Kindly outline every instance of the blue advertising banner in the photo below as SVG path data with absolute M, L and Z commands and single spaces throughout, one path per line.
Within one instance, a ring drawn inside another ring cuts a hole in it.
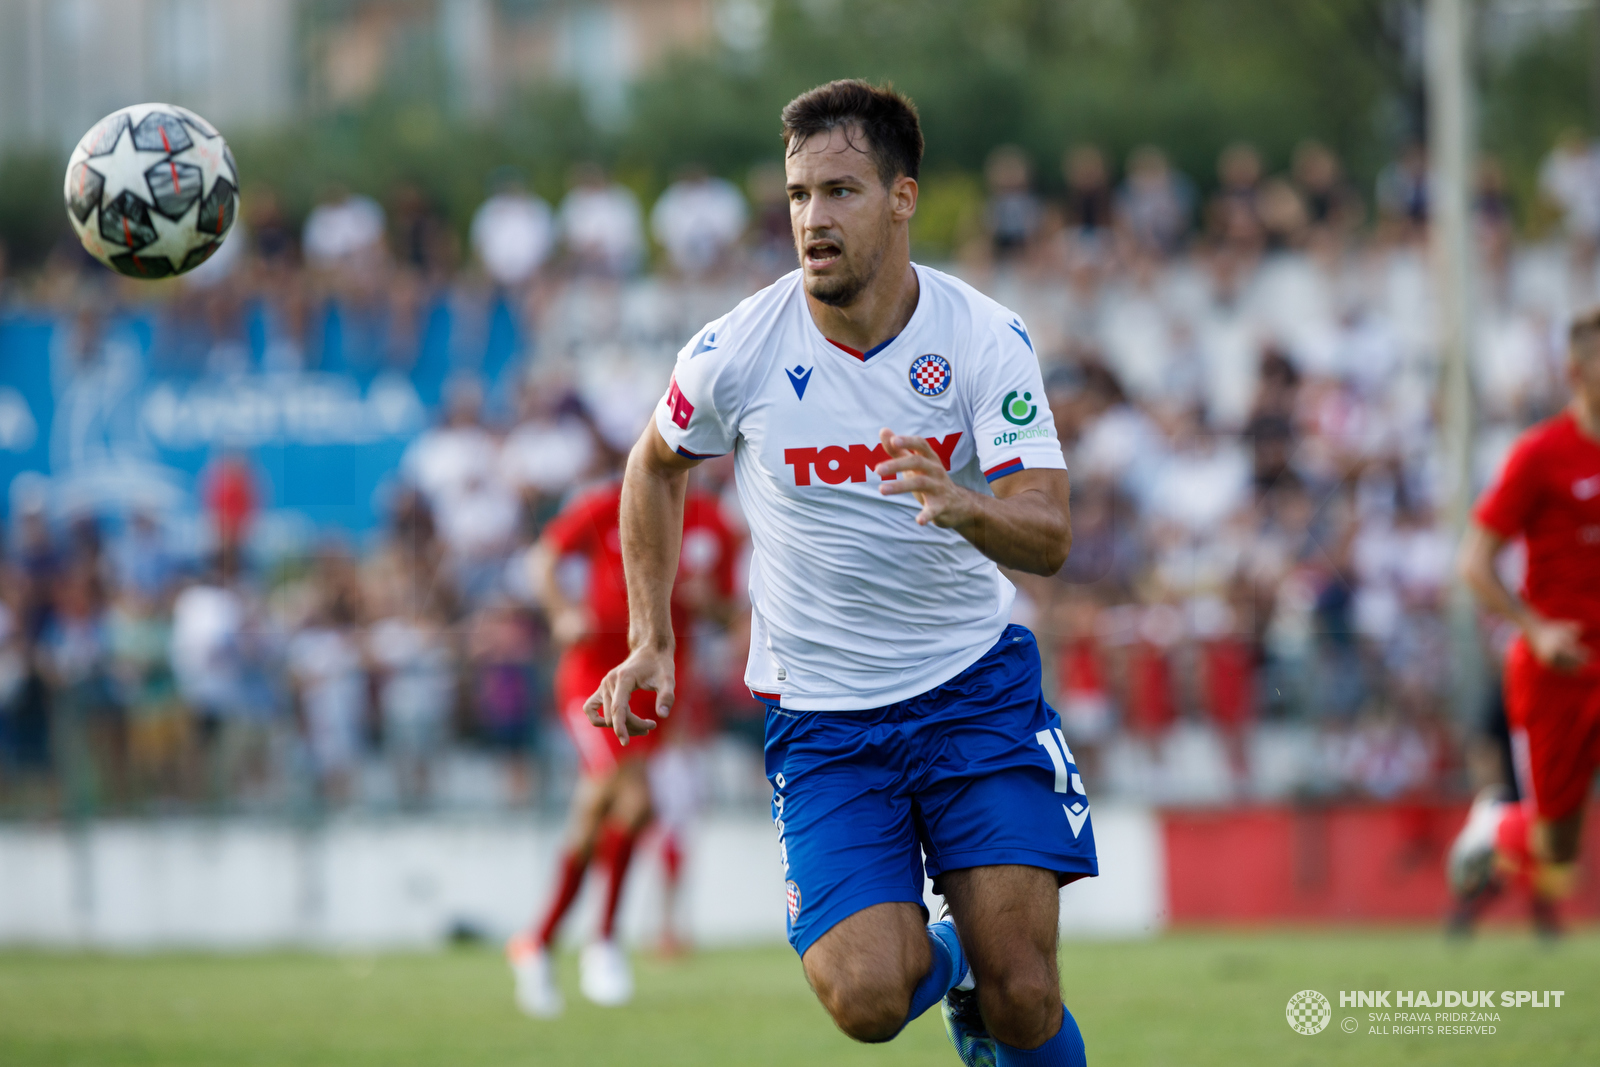
M 29 494 L 43 499 L 55 514 L 117 514 L 139 506 L 170 515 L 192 515 L 200 509 L 200 472 L 220 453 L 244 457 L 255 470 L 265 513 L 309 527 L 361 533 L 382 522 L 384 488 L 393 480 L 406 445 L 431 421 L 449 377 L 471 372 L 502 393 L 520 347 L 515 321 L 503 303 L 494 303 L 471 331 L 456 330 L 458 314 L 442 301 L 425 314 L 416 358 L 404 371 L 349 349 L 347 324 L 335 308 L 324 314 L 316 369 L 264 368 L 262 330 L 250 329 L 250 350 L 227 369 L 185 373 L 171 368 L 148 316 L 111 319 L 86 342 L 73 320 L 24 314 L 0 317 L 0 488 L 0 507 L 8 516 Z M 463 332 L 474 351 L 462 352 Z

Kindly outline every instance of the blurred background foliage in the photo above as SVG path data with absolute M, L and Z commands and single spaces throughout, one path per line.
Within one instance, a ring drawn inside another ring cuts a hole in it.
M 1245 139 L 1260 148 L 1270 170 L 1284 168 L 1297 142 L 1314 137 L 1335 149 L 1362 190 L 1405 143 L 1424 136 L 1419 0 L 776 0 L 742 7 L 756 20 L 746 35 L 724 33 L 706 50 L 678 54 L 637 81 L 620 118 L 597 122 L 574 87 L 551 79 L 520 93 L 489 117 L 470 122 L 451 112 L 445 76 L 425 36 L 406 45 L 376 94 L 355 106 L 330 107 L 309 96 L 295 121 L 266 132 L 230 132 L 246 191 L 270 185 L 298 218 L 334 183 L 382 198 L 400 180 L 420 185 L 463 231 L 495 167 L 515 166 L 552 202 L 562 196 L 571 164 L 590 158 L 608 164 L 648 202 L 686 163 L 700 162 L 737 181 L 756 163 L 779 161 L 777 112 L 791 96 L 829 78 L 848 76 L 891 81 L 918 101 L 928 143 L 918 240 L 927 254 L 946 251 L 981 202 L 981 169 L 986 154 L 999 143 L 1019 144 L 1033 159 L 1036 185 L 1047 193 L 1061 188 L 1060 154 L 1073 143 L 1098 143 L 1116 163 L 1141 143 L 1159 144 L 1203 192 L 1214 186 L 1217 154 L 1227 143 Z M 1506 165 L 1519 221 L 1536 234 L 1547 218 L 1535 196 L 1538 164 L 1563 129 L 1594 129 L 1595 14 L 1588 10 L 1558 24 L 1516 32 L 1510 46 L 1484 38 L 1479 77 L 1482 147 Z M 13 153 L 0 162 L 0 235 L 19 264 L 37 263 L 67 231 L 59 200 L 60 160 L 54 153 Z M 310 40 L 338 5 L 309 5 L 301 33 Z

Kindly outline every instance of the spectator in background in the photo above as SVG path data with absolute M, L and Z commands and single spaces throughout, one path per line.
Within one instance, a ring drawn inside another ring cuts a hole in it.
M 326 270 L 352 269 L 359 270 L 373 267 L 382 259 L 384 252 L 385 217 L 382 207 L 370 197 L 353 194 L 343 186 L 333 185 L 325 194 L 322 201 L 307 217 L 302 233 L 302 248 L 307 265 Z
M 479 484 L 493 477 L 498 460 L 498 444 L 482 423 L 483 390 L 476 378 L 458 375 L 446 383 L 442 423 L 424 432 L 408 445 L 400 461 L 400 472 L 406 482 L 420 490 L 427 500 L 435 520 L 475 483 Z
M 1214 241 L 1230 245 L 1247 254 L 1258 251 L 1264 237 L 1259 203 L 1263 170 L 1261 158 L 1254 146 L 1240 142 L 1228 146 L 1220 155 L 1217 167 L 1219 186 L 1207 206 L 1206 234 Z
M 555 240 L 555 225 L 549 204 L 526 189 L 521 173 L 514 168 L 504 167 L 491 174 L 492 195 L 475 211 L 470 230 L 472 247 L 489 276 L 497 285 L 509 290 L 521 289 L 532 279 L 548 258 Z
M 18 504 L 17 535 L 11 559 L 16 583 L 14 609 L 25 637 L 30 643 L 38 637 L 52 614 L 51 597 L 54 584 L 64 565 L 64 561 L 56 546 L 42 497 L 27 494 Z
M 521 392 L 518 424 L 506 438 L 500 454 L 502 480 L 521 496 L 525 531 L 531 538 L 555 514 L 564 495 L 592 475 L 602 455 L 590 417 L 577 395 L 554 378 L 531 382 Z
M 44 676 L 52 688 L 52 735 L 69 809 L 85 814 L 106 800 L 120 799 L 125 792 L 126 742 L 123 717 L 111 685 L 109 649 L 100 586 L 93 568 L 80 561 L 71 566 L 57 583 L 54 596 L 55 612 L 40 637 L 39 650 Z
M 1312 226 L 1344 230 L 1356 222 L 1361 212 L 1360 198 L 1344 178 L 1338 157 L 1324 145 L 1314 140 L 1305 140 L 1297 146 L 1293 158 L 1291 171 L 1293 183 L 1304 203 L 1308 223 Z
M 558 220 L 562 238 L 573 266 L 578 274 L 618 279 L 631 275 L 641 266 L 645 249 L 640 205 L 631 189 L 609 180 L 605 172 L 598 164 L 586 163 L 574 167 L 572 187 L 560 205 Z
M 220 551 L 236 556 L 242 552 L 260 499 L 254 473 L 245 457 L 225 453 L 212 460 L 200 474 L 201 493 L 212 524 L 212 530 Z
M 171 663 L 172 627 L 161 598 L 166 586 L 144 587 L 129 583 L 122 588 L 108 616 L 107 629 L 111 673 L 118 700 L 126 715 L 129 774 L 132 788 L 141 799 L 189 792 L 193 779 L 190 757 L 191 726 L 188 714 L 179 699 Z
M 390 193 L 390 221 L 391 245 L 397 262 L 422 277 L 435 282 L 442 281 L 457 259 L 457 247 L 455 234 L 431 198 L 414 182 L 402 181 Z
M 1424 234 L 1429 215 L 1430 186 L 1429 163 L 1425 146 L 1418 141 L 1406 146 L 1399 159 L 1391 162 L 1382 169 L 1376 178 L 1375 195 L 1381 222 L 1392 237 L 1403 240 L 1419 240 Z
M 713 272 L 724 263 L 729 252 L 739 241 L 749 215 L 744 199 L 732 182 L 710 175 L 701 164 L 691 164 L 683 169 L 678 180 L 667 187 L 651 209 L 650 222 L 652 235 L 665 251 L 673 269 L 687 277 L 696 277 Z
M 1575 128 L 1563 133 L 1542 164 L 1539 174 L 1539 189 L 1561 212 L 1563 225 L 1567 233 L 1578 245 L 1574 258 L 1592 259 L 1600 242 L 1600 149 Z
M 1079 241 L 1098 244 L 1113 226 L 1114 198 L 1108 166 L 1101 150 L 1096 145 L 1077 145 L 1062 156 L 1062 171 L 1066 189 L 1063 215 L 1067 225 Z
M 439 530 L 456 586 L 469 603 L 477 603 L 498 594 L 504 586 L 504 568 L 518 532 L 521 513 L 520 499 L 495 468 L 486 473 L 470 476 L 439 513 Z
M 1188 236 L 1194 199 L 1193 189 L 1187 178 L 1172 169 L 1164 152 L 1155 146 L 1147 145 L 1134 150 L 1130 156 L 1126 176 L 1117 198 L 1117 213 L 1120 227 L 1137 249 L 1165 257 L 1177 251 Z
M 433 515 L 425 497 L 414 485 L 398 487 L 390 508 L 389 525 L 384 537 L 366 564 L 362 583 L 372 603 L 386 605 L 390 612 L 411 612 L 419 600 L 431 600 L 446 619 L 456 618 L 456 601 L 453 584 L 443 569 L 443 549 L 436 535 Z
M 368 639 L 369 656 L 377 672 L 379 708 L 385 749 L 395 773 L 401 805 L 412 807 L 424 806 L 430 797 L 434 766 L 448 739 L 449 721 L 455 694 L 455 658 L 444 609 L 436 597 L 418 595 L 396 599 L 389 612 L 372 626 Z
M 985 166 L 985 178 L 988 195 L 986 219 L 994 254 L 998 260 L 1005 261 L 1024 253 L 1037 235 L 1042 221 L 1042 204 L 1031 188 L 1031 166 L 1025 153 L 1015 145 L 1003 145 L 991 151 Z
M 367 684 L 363 652 L 357 630 L 359 608 L 344 595 L 319 589 L 308 623 L 290 638 L 287 648 L 287 664 L 307 748 L 321 798 L 328 804 L 342 805 L 351 799 L 367 714 Z
M 215 554 L 205 577 L 180 592 L 173 604 L 171 663 L 180 694 L 193 714 L 201 755 L 204 760 L 209 798 L 217 804 L 234 798 L 246 781 L 262 768 L 267 744 L 266 720 L 251 690 L 251 658 L 257 638 L 246 631 L 254 614 L 237 575 L 237 556 L 229 550 Z
M 1291 182 L 1281 178 L 1272 178 L 1261 184 L 1256 200 L 1256 212 L 1259 225 L 1259 242 L 1268 253 L 1279 253 L 1294 250 L 1301 246 L 1307 233 L 1309 222 L 1306 206 L 1297 188 Z
M 467 654 L 471 668 L 474 718 L 477 732 L 488 748 L 499 756 L 507 777 L 510 803 L 518 805 L 528 802 L 532 791 L 528 757 L 533 737 L 534 718 L 537 711 L 532 665 L 537 650 L 535 636 L 523 611 L 507 597 L 501 596 L 491 600 L 469 619 Z
M 746 185 L 754 216 L 750 231 L 753 243 L 752 267 L 759 277 L 775 278 L 793 269 L 797 262 L 784 172 L 781 166 L 765 162 L 752 167 L 747 177 Z
M 284 212 L 277 192 L 269 187 L 252 187 L 242 204 L 244 216 L 249 228 L 251 250 L 258 263 L 273 268 L 292 265 L 296 250 L 296 238 Z
M 502 477 L 500 445 L 482 424 L 482 388 L 475 378 L 458 377 L 447 385 L 445 422 L 425 432 L 406 448 L 400 463 L 402 476 L 426 497 L 455 589 L 470 603 L 478 603 L 498 592 L 505 558 L 517 533 L 520 509 L 515 489 Z
M 117 586 L 122 590 L 134 593 L 148 601 L 158 602 L 168 595 L 177 573 L 176 562 L 167 546 L 165 534 L 150 510 L 140 507 L 133 512 L 122 535 L 113 545 L 112 558 Z

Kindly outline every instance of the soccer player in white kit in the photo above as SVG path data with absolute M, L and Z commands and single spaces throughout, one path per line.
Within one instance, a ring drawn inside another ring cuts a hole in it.
M 735 451 L 738 493 L 752 533 L 752 636 L 746 683 L 767 706 L 765 757 L 786 877 L 789 937 L 819 998 L 843 1032 L 860 1041 L 886 1041 L 937 1001 L 963 1063 L 1050 1067 L 1085 1064 L 1082 1034 L 1061 1001 L 1056 955 L 1059 886 L 1098 872 L 1087 798 L 1056 714 L 1042 699 L 1038 650 L 1028 630 L 1008 623 L 1015 591 L 996 564 L 1049 576 L 1063 565 L 1071 542 L 1067 475 L 1029 335 L 1020 318 L 958 280 L 910 261 L 908 227 L 916 206 L 922 138 L 915 108 L 902 95 L 855 80 L 828 83 L 798 97 L 783 110 L 787 186 L 801 267 L 702 330 L 680 353 L 671 386 L 629 458 L 620 510 L 630 613 L 630 653 L 587 702 L 590 719 L 626 740 L 655 727 L 627 707 L 635 689 L 654 690 L 656 715 L 669 714 L 674 690 L 671 603 L 688 469 L 705 457 Z M 946 903 L 931 925 L 921 903 L 924 871 Z

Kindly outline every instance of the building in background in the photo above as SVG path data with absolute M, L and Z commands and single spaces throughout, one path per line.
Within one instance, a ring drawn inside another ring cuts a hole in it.
M 86 129 L 103 115 L 132 103 L 159 99 L 189 106 L 228 129 L 268 126 L 291 116 L 297 99 L 296 0 L 0 0 L 0 153 L 23 148 L 68 151 Z
M 305 112 L 357 106 L 386 90 L 438 100 L 455 116 L 489 118 L 531 87 L 554 82 L 578 88 L 591 121 L 603 126 L 620 124 L 626 116 L 628 86 L 675 51 L 703 49 L 714 41 L 758 41 L 765 25 L 754 5 L 715 5 L 712 0 L 603 0 L 563 3 L 547 0 L 362 0 L 337 4 L 321 0 L 0 0 L 0 154 L 25 149 L 66 152 L 95 120 L 121 106 L 149 99 L 188 105 L 231 133 L 272 127 Z

